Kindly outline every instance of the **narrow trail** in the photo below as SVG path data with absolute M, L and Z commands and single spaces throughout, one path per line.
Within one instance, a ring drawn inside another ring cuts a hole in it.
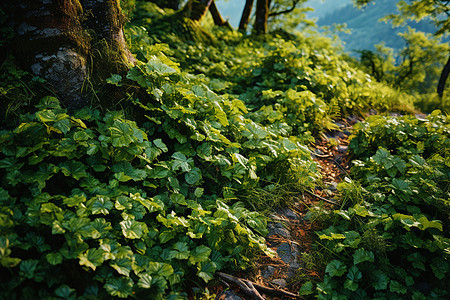
M 337 185 L 348 173 L 350 158 L 348 154 L 349 137 L 355 123 L 359 121 L 355 116 L 336 123 L 341 129 L 326 133 L 323 139 L 317 141 L 313 148 L 312 157 L 320 167 L 322 176 L 323 186 L 317 186 L 314 192 L 307 192 L 292 197 L 290 207 L 274 211 L 271 216 L 271 220 L 268 225 L 269 233 L 266 238 L 267 246 L 278 254 L 273 258 L 266 256 L 261 257 L 256 263 L 253 273 L 234 274 L 242 279 L 246 279 L 256 284 L 297 294 L 301 286 L 298 275 L 299 269 L 304 274 L 311 277 L 318 277 L 322 276 L 317 271 L 308 269 L 308 265 L 302 258 L 302 253 L 307 253 L 311 251 L 315 233 L 320 228 L 317 222 L 308 219 L 307 213 L 311 207 L 322 205 L 326 209 L 331 209 L 335 205 L 339 205 L 335 198 L 337 191 Z M 217 295 L 216 300 L 228 300 L 251 299 L 251 297 L 235 284 L 230 284 L 228 292 L 221 292 L 228 287 L 225 282 L 213 289 Z M 274 296 L 269 293 L 261 293 L 262 298 L 254 297 L 256 299 L 291 299 L 287 296 Z

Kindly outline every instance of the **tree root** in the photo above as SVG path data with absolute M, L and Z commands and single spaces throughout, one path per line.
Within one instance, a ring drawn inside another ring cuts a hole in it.
M 262 286 L 245 279 L 240 278 L 220 272 L 216 274 L 223 280 L 227 282 L 233 283 L 239 286 L 242 291 L 253 299 L 261 300 L 265 300 L 265 298 L 261 296 L 260 292 L 276 296 L 285 296 L 293 298 L 300 299 L 301 298 L 297 295 L 283 290 Z
M 319 199 L 320 200 L 321 200 L 333 205 L 339 206 L 340 204 L 334 202 L 320 196 L 314 193 L 310 192 L 306 190 L 306 192 L 312 196 L 313 196 Z

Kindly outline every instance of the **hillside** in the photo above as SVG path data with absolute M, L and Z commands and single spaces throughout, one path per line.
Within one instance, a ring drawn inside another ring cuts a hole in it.
M 388 0 L 378 0 L 375 4 L 371 4 L 362 9 L 358 9 L 351 2 L 343 7 L 334 11 L 326 13 L 320 17 L 317 23 L 320 26 L 331 26 L 334 24 L 347 24 L 347 28 L 352 32 L 350 34 L 344 33 L 338 33 L 341 40 L 345 43 L 345 47 L 347 51 L 361 50 L 365 49 L 370 50 L 374 50 L 376 45 L 382 43 L 386 46 L 397 50 L 403 48 L 405 44 L 402 38 L 397 34 L 406 30 L 405 26 L 397 28 L 393 28 L 392 24 L 379 20 L 387 15 L 397 12 L 396 1 Z M 420 31 L 432 33 L 435 32 L 434 26 L 426 22 L 415 23 L 411 21 L 408 25 Z

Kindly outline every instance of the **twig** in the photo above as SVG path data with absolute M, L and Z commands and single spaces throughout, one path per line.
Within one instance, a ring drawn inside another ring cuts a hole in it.
M 271 288 L 259 285 L 248 280 L 239 278 L 231 275 L 220 272 L 216 274 L 222 279 L 226 281 L 234 283 L 241 288 L 243 292 L 255 299 L 262 300 L 266 300 L 260 295 L 259 291 L 265 293 L 277 296 L 286 296 L 299 299 L 298 295 L 279 289 Z
M 329 200 L 318 195 L 314 193 L 310 192 L 306 190 L 307 193 L 321 200 L 333 205 L 339 206 L 339 204 Z

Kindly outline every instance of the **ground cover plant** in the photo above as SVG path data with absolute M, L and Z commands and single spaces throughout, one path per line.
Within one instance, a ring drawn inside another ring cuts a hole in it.
M 440 299 L 448 297 L 449 291 L 446 282 L 449 276 L 449 255 L 450 237 L 447 231 L 450 211 L 449 188 L 450 162 L 448 158 L 449 136 L 448 117 L 442 115 L 440 111 L 435 111 L 425 119 L 408 116 L 399 118 L 376 116 L 369 117 L 366 122 L 358 124 L 351 140 L 350 147 L 355 155 L 351 172 L 352 179 L 348 178 L 337 187 L 342 192 L 342 208 L 330 212 L 329 227 L 318 233 L 318 251 L 328 251 L 331 261 L 326 265 L 324 281 L 316 284 L 320 299 L 337 298 L 387 298 Z M 312 282 L 307 282 L 302 289 L 303 294 L 312 293 Z
M 275 254 L 265 244 L 267 213 L 276 207 L 288 205 L 286 195 L 303 193 L 321 185 L 319 168 L 312 158 L 313 144 L 331 130 L 339 130 L 336 121 L 351 115 L 364 116 L 369 109 L 388 115 L 391 111 L 404 114 L 416 112 L 415 97 L 376 81 L 329 39 L 313 31 L 294 34 L 281 30 L 262 36 L 249 36 L 222 28 L 212 28 L 210 19 L 181 28 L 173 20 L 173 10 L 163 10 L 148 2 L 137 2 L 137 9 L 125 32 L 130 50 L 138 61 L 126 72 L 111 75 L 98 86 L 90 107 L 68 111 L 52 93 L 46 82 L 15 65 L 13 56 L 5 60 L 0 78 L 2 125 L 0 134 L 0 297 L 11 299 L 39 298 L 100 299 L 106 298 L 186 299 L 193 286 L 201 288 L 213 281 L 216 271 L 248 269 L 259 256 Z M 317 250 L 325 253 L 321 279 L 305 282 L 299 293 L 320 297 L 415 297 L 446 297 L 449 288 L 442 284 L 448 279 L 449 249 L 448 223 L 449 141 L 448 118 L 437 110 L 426 118 L 374 116 L 356 126 L 350 145 L 355 160 L 349 179 L 340 185 L 341 207 L 333 211 L 311 211 L 327 221 L 317 236 Z M 96 98 L 108 97 L 108 91 L 123 91 L 124 97 L 113 107 L 104 107 Z M 202 38 L 187 41 L 196 34 Z

